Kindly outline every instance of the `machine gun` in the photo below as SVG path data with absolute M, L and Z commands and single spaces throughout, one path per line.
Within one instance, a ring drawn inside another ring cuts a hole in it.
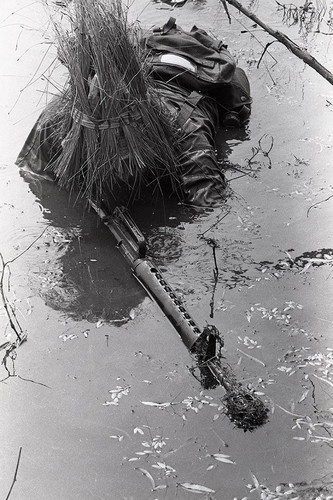
M 175 328 L 190 353 L 195 357 L 197 366 L 200 372 L 200 381 L 204 388 L 212 388 L 220 385 L 225 389 L 226 393 L 223 400 L 229 417 L 237 426 L 246 430 L 253 430 L 267 421 L 268 410 L 260 399 L 252 392 L 243 387 L 237 380 L 230 367 L 220 353 L 223 341 L 219 332 L 215 326 L 209 325 L 201 331 L 189 313 L 180 299 L 157 267 L 146 257 L 147 247 L 145 238 L 133 220 L 127 209 L 122 207 L 116 207 L 112 214 L 107 214 L 93 202 L 89 201 L 92 207 L 117 240 L 117 247 L 130 265 L 133 274 L 152 299 L 156 302 Z M 218 344 L 220 348 L 217 353 Z

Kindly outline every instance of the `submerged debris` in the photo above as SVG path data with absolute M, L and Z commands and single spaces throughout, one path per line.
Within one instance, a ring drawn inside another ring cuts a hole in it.
M 293 258 L 289 252 L 286 252 L 287 258 L 279 261 L 278 263 L 272 266 L 277 270 L 282 271 L 293 268 L 300 271 L 301 273 L 306 271 L 309 268 L 313 266 L 316 267 L 321 266 L 325 264 L 333 264 L 333 248 L 323 248 L 317 250 L 307 251 L 300 255 Z M 267 268 L 267 262 L 259 264 L 264 264 Z
M 283 16 L 282 21 L 286 23 L 288 26 L 295 25 L 299 25 L 299 32 L 303 34 L 307 34 L 314 31 L 316 32 L 320 32 L 322 23 L 325 22 L 326 26 L 331 30 L 332 15 L 332 11 L 327 9 L 326 3 L 319 0 L 315 2 L 305 0 L 304 5 L 298 6 L 292 3 L 283 4 L 275 0 L 278 6 L 278 10 L 283 11 Z
M 267 422 L 268 418 L 268 409 L 258 396 L 244 387 L 237 380 L 230 366 L 223 361 L 221 350 L 224 344 L 222 337 L 215 326 L 209 325 L 203 330 L 200 341 L 196 347 L 196 352 L 197 366 L 200 371 L 200 379 L 201 383 L 205 389 L 210 389 L 222 385 L 226 391 L 223 401 L 226 408 L 226 414 L 235 425 L 245 431 L 252 431 Z M 215 341 L 219 347 L 219 352 L 210 357 L 213 343 L 215 348 Z
M 260 399 L 256 395 L 251 393 L 239 384 L 238 387 L 226 394 L 223 401 L 226 403 L 227 414 L 231 421 L 235 423 L 237 427 L 241 428 L 245 431 L 252 431 L 266 423 L 268 419 L 268 409 Z
M 310 483 L 304 481 L 297 483 L 282 483 L 275 487 L 270 487 L 260 482 L 256 476 L 251 472 L 253 483 L 247 486 L 251 492 L 257 490 L 260 494 L 260 499 L 265 500 L 276 500 L 282 498 L 286 500 L 332 500 L 333 496 L 333 474 L 330 474 L 319 479 L 315 480 Z

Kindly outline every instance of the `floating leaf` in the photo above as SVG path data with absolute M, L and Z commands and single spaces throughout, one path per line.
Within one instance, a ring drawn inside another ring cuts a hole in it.
M 253 478 L 253 483 L 256 489 L 260 488 L 260 484 L 256 476 L 251 472 L 252 480 Z
M 215 491 L 209 488 L 198 484 L 188 483 L 179 483 L 177 484 L 186 490 L 197 493 L 201 494 L 206 493 L 215 493 Z
M 307 397 L 307 396 L 309 392 L 309 390 L 306 390 L 302 395 L 299 401 L 297 402 L 300 403 Z
M 152 485 L 152 488 L 155 489 L 156 487 L 155 482 L 151 474 L 146 470 L 142 468 L 136 468 L 136 470 L 138 470 L 145 476 L 149 479 Z
M 110 438 L 115 439 L 116 439 L 120 442 L 123 440 L 124 436 L 122 435 L 111 435 Z
M 59 338 L 61 338 L 65 343 L 68 340 L 72 340 L 78 338 L 78 335 L 72 334 L 68 335 L 64 334 L 62 335 L 60 335 Z
M 212 457 L 219 461 L 226 463 L 235 464 L 235 462 L 231 460 L 229 455 L 221 454 L 213 454 Z
M 169 402 L 162 403 L 142 401 L 141 403 L 145 405 L 154 407 L 163 408 L 169 407 L 172 404 Z
M 132 309 L 131 310 L 129 313 L 129 316 L 131 320 L 132 318 L 132 321 L 135 317 L 135 311 L 136 310 Z
M 248 322 L 250 323 L 252 317 L 252 313 L 250 311 L 246 311 L 246 317 Z

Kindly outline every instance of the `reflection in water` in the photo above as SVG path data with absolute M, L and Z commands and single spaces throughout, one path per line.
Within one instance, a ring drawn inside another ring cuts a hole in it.
M 107 228 L 99 220 L 95 214 L 86 210 L 82 201 L 75 199 L 52 182 L 29 172 L 21 171 L 22 177 L 29 183 L 29 187 L 36 197 L 44 217 L 50 226 L 38 243 L 39 259 L 32 265 L 29 278 L 32 282 L 32 286 L 50 307 L 63 312 L 74 319 L 86 319 L 93 322 L 103 319 L 119 325 L 127 321 L 131 310 L 139 305 L 145 296 L 145 292 L 131 275 L 130 269 L 115 245 L 115 241 Z M 139 202 L 132 208 L 136 221 L 146 236 L 150 250 L 150 255 L 157 265 L 179 259 L 182 251 L 182 227 L 178 228 L 186 220 L 195 220 L 204 210 L 180 206 L 177 200 L 171 198 L 162 202 L 155 199 L 149 205 Z
M 70 196 L 53 183 L 23 172 L 21 173 L 40 203 L 44 218 L 49 222 L 50 226 L 39 242 L 39 260 L 32 266 L 29 277 L 32 282 L 32 286 L 48 305 L 75 319 L 86 319 L 94 322 L 102 318 L 120 324 L 128 319 L 130 310 L 141 302 L 145 295 L 141 288 L 132 277 L 129 268 L 115 247 L 115 243 L 107 229 L 100 225 L 95 215 L 86 211 L 82 203 L 78 201 L 74 207 Z
M 223 161 L 227 160 L 230 155 L 233 151 L 233 148 L 236 148 L 238 144 L 250 140 L 249 131 L 247 127 L 243 127 L 239 128 L 223 128 L 219 129 L 216 139 L 216 144 L 218 156 L 223 166 Z
M 158 265 L 180 259 L 182 252 L 182 240 L 179 234 L 176 229 L 165 226 L 153 229 L 151 234 L 148 239 L 149 253 L 149 257 Z
M 297 6 L 292 3 L 281 3 L 277 1 L 278 10 L 282 12 L 282 21 L 288 26 L 297 25 L 299 28 L 299 34 L 306 35 L 312 32 L 316 32 L 318 33 L 322 32 L 322 26 L 324 23 L 324 29 L 328 28 L 330 34 L 332 34 L 333 14 L 332 7 L 328 8 L 325 1 L 317 0 L 316 2 L 306 1 L 301 6 Z

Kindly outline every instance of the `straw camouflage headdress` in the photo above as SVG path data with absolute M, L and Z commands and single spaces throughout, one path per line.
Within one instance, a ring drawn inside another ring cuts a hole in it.
M 110 3 L 103 0 L 75 0 L 71 3 L 70 22 L 70 32 L 56 24 L 60 60 L 68 67 L 69 77 L 62 99 L 63 109 L 60 128 L 62 151 L 50 167 L 61 184 L 67 188 L 78 190 L 81 194 L 98 202 L 106 193 L 113 196 L 125 186 L 132 200 L 139 196 L 141 187 L 148 184 L 156 188 L 165 177 L 176 185 L 175 132 L 170 120 L 147 78 L 142 62 L 138 40 L 138 32 L 134 25 L 130 25 L 119 1 Z

